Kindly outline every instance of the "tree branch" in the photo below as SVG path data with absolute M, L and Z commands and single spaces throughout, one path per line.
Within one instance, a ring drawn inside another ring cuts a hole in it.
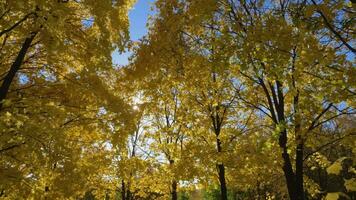
M 354 48 L 349 44 L 347 42 L 340 34 L 340 33 L 337 32 L 328 20 L 322 11 L 318 8 L 318 4 L 314 1 L 316 0 L 311 0 L 314 5 L 317 6 L 317 11 L 321 16 L 323 18 L 324 22 L 329 30 L 344 44 L 347 48 L 355 54 L 356 53 L 356 49 Z
M 25 144 L 25 142 L 23 142 L 19 144 L 14 144 L 9 146 L 2 149 L 0 149 L 0 153 L 7 151 L 20 146 L 23 144 Z

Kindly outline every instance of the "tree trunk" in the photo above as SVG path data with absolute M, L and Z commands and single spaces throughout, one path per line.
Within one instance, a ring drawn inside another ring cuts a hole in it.
M 220 163 L 222 164 L 217 164 L 218 173 L 220 185 L 221 195 L 221 200 L 227 200 L 227 189 L 225 175 L 225 169 L 224 164 Z M 219 138 L 217 138 L 217 147 L 218 153 L 222 152 L 221 142 Z
M 294 120 L 295 118 L 294 132 L 296 135 L 296 142 L 297 146 L 296 151 L 296 166 L 295 174 L 296 184 L 296 193 L 298 200 L 303 200 L 304 198 L 303 177 L 303 164 L 304 154 L 303 156 L 304 150 L 304 141 L 303 136 L 301 132 L 301 115 L 299 107 L 299 92 L 297 89 L 298 93 L 294 96 L 293 100 Z M 296 84 L 293 76 L 293 84 L 294 88 L 296 88 Z
M 122 185 L 121 192 L 121 194 L 122 200 L 130 200 L 132 199 L 132 195 L 129 188 L 130 186 L 130 185 L 128 182 L 127 185 L 123 179 L 121 185 Z
M 287 148 L 287 134 L 286 130 L 284 130 L 280 133 L 279 140 L 279 145 L 281 148 L 283 152 L 282 154 L 283 162 L 283 169 L 287 184 L 287 187 L 290 199 L 293 200 L 297 200 L 296 185 L 295 175 L 293 171 L 293 168 L 291 163 L 290 156 L 288 153 Z
M 25 56 L 29 49 L 31 45 L 31 44 L 35 37 L 37 33 L 38 32 L 32 32 L 30 36 L 26 38 L 15 60 L 11 66 L 9 71 L 4 78 L 0 88 L 0 111 L 1 111 L 3 104 L 3 100 L 5 99 L 8 92 L 11 84 L 16 74 L 20 68 L 25 57 Z
M 296 174 L 295 172 L 296 180 L 296 193 L 298 200 L 302 200 L 304 199 L 304 195 L 303 178 L 303 157 L 304 145 L 302 141 L 297 145 L 296 154 Z
M 227 189 L 225 177 L 225 168 L 223 164 L 218 164 L 218 170 L 219 178 L 221 193 L 221 199 L 223 200 L 227 200 Z
M 132 198 L 132 194 L 129 188 L 129 184 L 128 187 L 126 195 L 126 200 L 131 200 Z
M 178 199 L 177 190 L 177 180 L 176 182 L 175 178 L 173 178 L 171 186 L 171 196 L 172 200 L 176 200 Z M 169 162 L 171 166 L 172 167 L 173 167 L 174 161 L 175 160 L 169 160 Z
M 122 180 L 121 186 L 122 184 L 121 190 L 122 200 L 126 200 L 126 189 L 124 180 Z
M 172 190 L 171 194 L 172 196 L 172 200 L 177 200 L 178 199 L 177 190 L 177 182 L 178 181 L 174 180 L 172 182 Z

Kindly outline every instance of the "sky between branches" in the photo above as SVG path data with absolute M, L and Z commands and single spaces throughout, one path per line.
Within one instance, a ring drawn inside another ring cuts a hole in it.
M 151 10 L 154 0 L 137 0 L 136 4 L 135 5 L 129 14 L 130 24 L 130 36 L 131 40 L 136 41 L 142 37 L 147 33 L 147 29 L 146 25 L 148 18 L 149 15 L 153 13 L 153 11 Z M 113 62 L 116 65 L 124 65 L 128 64 L 128 59 L 130 55 L 130 52 L 125 52 L 121 54 L 116 51 L 112 54 Z

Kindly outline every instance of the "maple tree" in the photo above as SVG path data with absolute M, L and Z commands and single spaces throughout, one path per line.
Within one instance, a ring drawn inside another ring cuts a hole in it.
M 281 151 L 282 167 L 290 199 L 304 199 L 304 170 L 305 152 L 309 156 L 320 149 L 307 143 L 314 140 L 321 127 L 328 127 L 333 120 L 343 115 L 354 115 L 353 103 L 354 91 L 352 80 L 354 75 L 354 68 L 351 61 L 345 57 L 345 51 L 350 51 L 348 55 L 353 55 L 354 49 L 349 45 L 353 37 L 348 35 L 352 21 L 349 19 L 350 5 L 342 2 L 327 2 L 318 4 L 314 1 L 306 3 L 287 1 L 275 2 L 263 1 L 259 2 L 221 1 L 204 1 L 204 8 L 200 8 L 201 1 L 157 1 L 156 5 L 160 12 L 156 18 L 147 42 L 143 43 L 135 59 L 137 72 L 149 73 L 156 70 L 161 71 L 173 62 L 172 69 L 187 77 L 187 82 L 180 78 L 181 83 L 186 85 L 187 94 L 194 93 L 196 87 L 200 89 L 204 88 L 204 83 L 215 76 L 229 79 L 230 83 L 241 85 L 236 91 L 238 95 L 238 102 L 255 111 L 255 114 L 263 116 L 265 125 L 271 130 L 272 136 L 277 139 Z M 210 70 L 211 76 L 206 76 L 194 86 L 194 80 L 199 78 L 209 66 L 228 73 L 224 75 Z M 213 120 L 221 114 L 215 113 L 214 106 L 220 107 L 220 102 L 212 102 L 209 111 Z M 226 187 L 221 186 L 221 199 L 227 199 Z M 345 133 L 341 138 L 352 139 L 354 135 L 353 131 Z M 246 110 L 242 107 L 235 115 Z M 219 117 L 215 122 L 225 121 Z M 189 102 L 193 109 L 195 102 Z M 215 62 L 221 58 L 222 64 Z M 332 142 L 326 142 L 325 146 L 330 145 Z M 224 178 L 219 180 L 225 185 Z M 202 119 L 198 113 L 195 117 Z M 342 34 L 335 30 L 342 30 Z M 204 97 L 208 96 L 201 92 Z
M 133 2 L 129 1 L 104 1 L 100 3 L 96 1 L 1 1 L 1 50 L 0 123 L 1 139 L 0 144 L 1 162 L 0 183 L 1 198 L 24 198 L 29 199 L 48 198 L 46 199 L 77 197 L 93 187 L 100 192 L 100 183 L 106 182 L 100 174 L 104 172 L 108 157 L 105 143 L 108 139 L 109 125 L 108 119 L 100 115 L 100 109 L 115 110 L 116 116 L 124 114 L 118 107 L 123 101 L 109 89 L 109 83 L 103 81 L 111 67 L 111 52 L 116 48 L 123 49 L 128 39 L 128 25 L 127 12 Z M 98 166 L 94 164 L 102 162 L 103 166 Z
M 130 0 L 40 0 L 18 1 L 4 0 L 0 5 L 0 199 L 119 199 L 123 200 L 154 199 L 289 199 L 293 200 L 310 199 L 352 199 L 356 197 L 355 83 L 354 12 L 355 5 L 351 1 L 245 0 L 155 0 L 154 5 L 155 14 L 149 18 L 147 35 L 135 42 L 129 40 L 128 12 L 135 2 Z M 128 49 L 133 53 L 127 66 L 112 65 L 112 51 Z

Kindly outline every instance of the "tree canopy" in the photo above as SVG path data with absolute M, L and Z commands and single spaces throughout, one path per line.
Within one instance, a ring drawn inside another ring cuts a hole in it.
M 142 200 L 215 199 L 226 200 L 249 199 L 289 199 L 293 200 L 316 199 L 356 199 L 356 128 L 355 5 L 352 1 L 311 0 L 155 0 L 152 6 L 155 11 L 147 23 L 148 33 L 138 41 L 130 41 L 128 14 L 135 0 L 2 0 L 0 4 L 0 199 L 60 199 L 87 200 L 91 199 Z M 113 51 L 132 51 L 129 65 L 115 66 L 112 61 Z

